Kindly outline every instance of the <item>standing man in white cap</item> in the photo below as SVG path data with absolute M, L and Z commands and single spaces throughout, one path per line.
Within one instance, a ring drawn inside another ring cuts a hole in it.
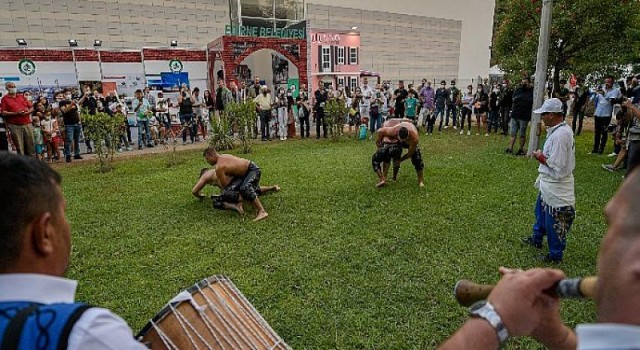
M 543 262 L 561 263 L 566 245 L 566 239 L 575 217 L 575 196 L 573 171 L 575 167 L 575 149 L 572 129 L 564 121 L 563 103 L 558 98 L 552 98 L 544 102 L 540 109 L 533 111 L 540 114 L 543 122 L 547 128 L 547 137 L 542 151 L 538 150 L 533 153 L 534 158 L 539 161 L 538 176 L 535 185 L 539 191 L 536 202 L 535 211 L 536 222 L 533 226 L 533 235 L 523 238 L 523 242 L 541 250 L 543 238 L 546 234 L 549 248 L 549 253 L 541 257 Z

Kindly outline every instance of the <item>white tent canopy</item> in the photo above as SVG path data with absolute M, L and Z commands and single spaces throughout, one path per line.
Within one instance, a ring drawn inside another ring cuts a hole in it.
M 500 69 L 498 65 L 493 65 L 488 71 L 489 76 L 495 75 L 499 75 L 501 76 L 505 74 L 505 72 Z

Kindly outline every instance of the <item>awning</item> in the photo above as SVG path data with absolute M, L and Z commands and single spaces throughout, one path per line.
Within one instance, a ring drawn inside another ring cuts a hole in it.
M 321 73 L 323 72 L 317 73 L 319 72 L 314 72 L 310 75 L 315 76 L 358 76 L 361 74 L 358 72 L 327 72 Z

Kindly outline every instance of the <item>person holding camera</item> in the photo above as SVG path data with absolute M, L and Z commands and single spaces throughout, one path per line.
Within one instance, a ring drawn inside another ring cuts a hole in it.
M 606 76 L 604 82 L 604 86 L 601 93 L 597 93 L 591 98 L 596 104 L 596 109 L 594 117 L 595 121 L 594 134 L 594 144 L 590 154 L 603 154 L 608 138 L 608 127 L 612 119 L 613 107 L 616 104 L 621 102 L 622 96 L 620 89 L 613 87 L 613 76 Z
M 309 138 L 310 136 L 310 125 L 309 121 L 310 111 L 310 106 L 307 100 L 303 100 L 301 96 L 296 97 L 296 102 L 298 109 L 298 115 L 300 126 L 300 132 L 301 138 Z
M 147 147 L 154 147 L 151 135 L 149 120 L 150 115 L 153 115 L 149 101 L 143 97 L 143 92 L 139 88 L 135 93 L 135 98 L 132 103 L 132 106 L 136 115 L 138 130 L 138 149 L 142 151 L 143 145 L 143 138 L 147 137 L 146 138 L 146 143 Z
M 190 139 L 193 144 L 197 133 L 197 125 L 194 120 L 194 112 L 193 107 L 195 103 L 194 98 L 186 84 L 182 84 L 181 90 L 178 98 L 179 112 L 179 116 L 182 127 L 182 131 L 183 145 L 187 144 L 186 143 L 187 130 L 190 134 Z
M 282 141 L 287 139 L 287 124 L 288 120 L 287 113 L 288 106 L 287 95 L 284 87 L 280 87 L 278 90 L 278 94 L 275 102 L 277 109 L 278 138 Z
M 370 110 L 370 131 L 372 135 L 382 126 L 382 117 L 381 113 L 383 106 L 387 103 L 386 98 L 381 89 L 381 84 L 376 84 L 376 88 L 372 95 L 371 105 Z
M 327 125 L 325 121 L 324 107 L 328 99 L 328 93 L 322 81 L 319 81 L 319 89 L 315 91 L 314 95 L 315 99 L 315 103 L 314 107 L 315 115 L 316 131 L 317 139 L 321 138 L 320 137 L 320 126 L 322 126 L 324 133 L 324 137 L 327 138 Z
M 270 140 L 269 123 L 271 115 L 272 102 L 270 94 L 268 92 L 268 87 L 265 85 L 261 87 L 261 93 L 253 99 L 255 103 L 259 113 L 259 118 L 261 133 L 261 140 L 264 141 Z
M 72 161 L 71 154 L 71 144 L 73 141 L 73 146 L 74 154 L 73 159 L 79 160 L 83 159 L 80 155 L 79 140 L 81 131 L 80 122 L 80 114 L 79 116 L 77 105 L 70 90 L 64 90 L 64 98 L 59 101 L 58 105 L 61 112 L 63 121 L 65 134 L 64 147 L 64 152 L 67 164 Z

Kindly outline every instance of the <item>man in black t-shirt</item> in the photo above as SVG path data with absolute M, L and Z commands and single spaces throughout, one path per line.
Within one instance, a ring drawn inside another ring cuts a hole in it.
M 179 114 L 180 121 L 182 125 L 182 131 L 183 145 L 186 144 L 186 139 L 187 129 L 190 133 L 190 139 L 193 144 L 197 133 L 197 125 L 194 120 L 193 104 L 195 102 L 190 90 L 184 83 L 181 88 L 180 95 L 178 96 Z
M 83 95 L 79 102 L 81 104 L 83 108 L 87 109 L 88 113 L 91 115 L 95 115 L 97 111 L 97 107 L 98 105 L 97 101 L 91 90 L 88 86 L 85 86 Z
M 72 98 L 71 90 L 64 90 L 64 99 L 59 102 L 59 107 L 62 114 L 65 130 L 65 137 L 64 150 L 66 162 L 71 162 L 71 142 L 73 142 L 74 155 L 74 159 L 83 159 L 80 155 L 79 140 L 81 131 L 80 124 L 80 118 L 76 102 Z
M 522 77 L 521 85 L 514 91 L 513 95 L 511 117 L 511 127 L 509 145 L 505 152 L 513 155 L 513 148 L 517 137 L 519 136 L 520 148 L 516 155 L 525 155 L 524 148 L 526 141 L 526 135 L 527 127 L 530 121 L 533 107 L 533 87 L 531 84 L 531 80 L 528 76 Z
M 510 81 L 504 78 L 502 86 L 498 95 L 498 105 L 500 109 L 500 124 L 502 127 L 502 135 L 507 135 L 509 127 L 510 120 L 510 116 L 512 105 L 513 93 L 513 89 L 510 85 Z
M 576 87 L 574 93 L 573 117 L 572 124 L 572 129 L 574 132 L 575 136 L 579 136 L 582 130 L 585 111 L 585 109 L 590 97 L 590 91 L 588 87 L 584 86 L 584 78 L 578 78 Z
M 403 118 L 405 111 L 405 100 L 408 96 L 408 91 L 404 87 L 404 82 L 400 79 L 398 88 L 394 92 L 395 105 L 394 110 L 394 114 L 395 118 Z
M 567 102 L 569 99 L 570 95 L 570 91 L 566 87 L 567 80 L 563 79 L 559 81 L 559 87 L 558 91 L 554 92 L 554 97 L 559 99 L 562 103 L 563 107 L 563 113 L 565 119 L 566 117 L 567 111 L 568 109 Z
M 328 99 L 328 93 L 322 81 L 319 81 L 319 89 L 315 91 L 314 95 L 315 101 L 314 106 L 316 129 L 316 135 L 318 140 L 320 137 L 320 132 L 321 124 L 324 133 L 324 137 L 327 138 L 327 125 L 325 121 L 325 115 L 324 111 L 325 105 Z

